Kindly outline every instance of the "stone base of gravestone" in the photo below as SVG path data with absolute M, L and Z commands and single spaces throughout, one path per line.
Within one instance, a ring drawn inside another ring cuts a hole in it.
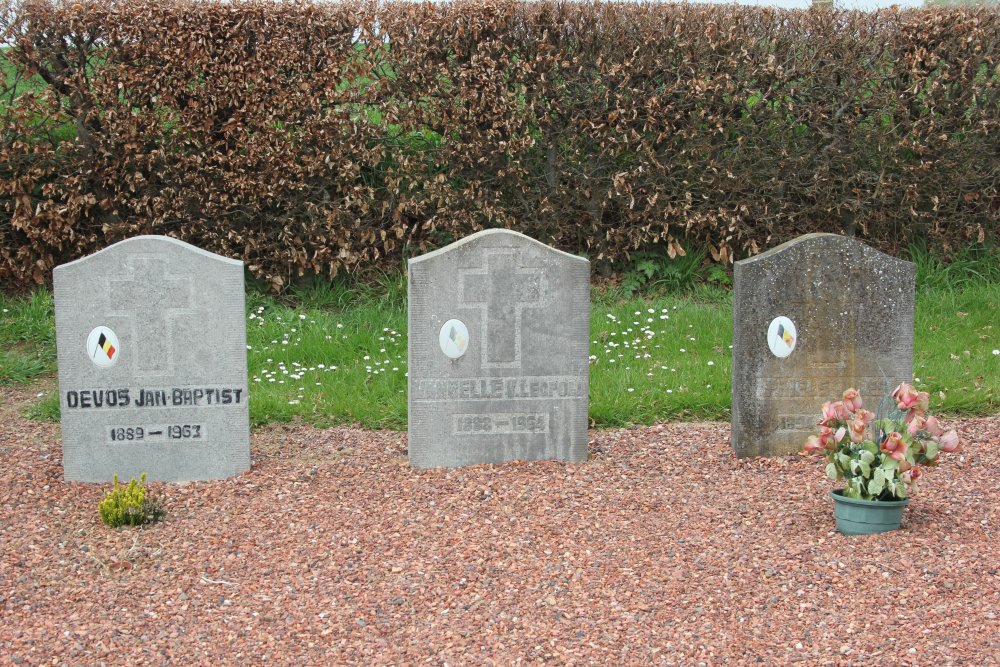
M 53 272 L 64 473 L 66 480 L 93 482 L 110 481 L 115 474 L 123 481 L 146 473 L 149 480 L 177 481 L 222 479 L 250 468 L 243 262 L 222 257 L 168 237 L 145 236 L 124 240 L 88 257 L 57 267 Z
M 822 402 L 841 399 L 843 391 L 851 387 L 860 390 L 867 408 L 875 411 L 882 397 L 901 382 L 912 380 L 913 329 L 915 268 L 912 263 L 892 258 L 856 240 L 833 234 L 808 234 L 735 265 L 733 302 L 732 445 L 738 456 L 771 456 L 799 452 L 808 436 L 815 433 Z
M 409 459 L 414 467 L 457 466 L 514 460 L 549 459 L 584 461 L 587 457 L 589 353 L 589 262 L 508 230 L 486 230 L 409 262 Z

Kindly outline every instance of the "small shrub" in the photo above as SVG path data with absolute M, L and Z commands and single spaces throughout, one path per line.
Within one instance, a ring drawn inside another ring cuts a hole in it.
M 145 485 L 146 476 L 143 472 L 138 482 L 133 478 L 128 485 L 119 485 L 117 475 L 114 476 L 112 489 L 106 492 L 104 498 L 99 505 L 99 512 L 102 522 L 108 526 L 116 528 L 124 525 L 135 526 L 157 521 L 165 514 L 160 499 L 152 495 Z
M 639 292 L 653 293 L 660 292 L 682 292 L 694 288 L 705 276 L 705 259 L 707 254 L 705 250 L 689 248 L 672 258 L 664 252 L 641 252 L 633 253 L 634 263 L 623 275 L 621 285 L 623 291 L 629 298 Z M 720 269 L 724 275 L 725 270 Z

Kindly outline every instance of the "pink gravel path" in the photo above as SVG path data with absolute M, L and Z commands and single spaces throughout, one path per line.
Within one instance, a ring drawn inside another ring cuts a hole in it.
M 418 665 L 605 664 L 1000 665 L 1000 541 L 997 537 L 1000 466 L 1000 417 L 956 421 L 967 450 L 932 472 L 904 515 L 903 530 L 867 538 L 835 534 L 828 481 L 817 463 L 797 458 L 739 461 L 729 452 L 727 424 L 679 424 L 592 433 L 591 462 L 573 465 L 550 462 L 418 471 L 406 466 L 404 434 L 344 428 L 273 427 L 255 434 L 252 471 L 224 482 L 155 486 L 165 498 L 166 520 L 141 530 L 104 528 L 96 515 L 102 487 L 62 482 L 58 427 L 17 418 L 26 393 L 0 389 L 0 664 L 301 664 Z

